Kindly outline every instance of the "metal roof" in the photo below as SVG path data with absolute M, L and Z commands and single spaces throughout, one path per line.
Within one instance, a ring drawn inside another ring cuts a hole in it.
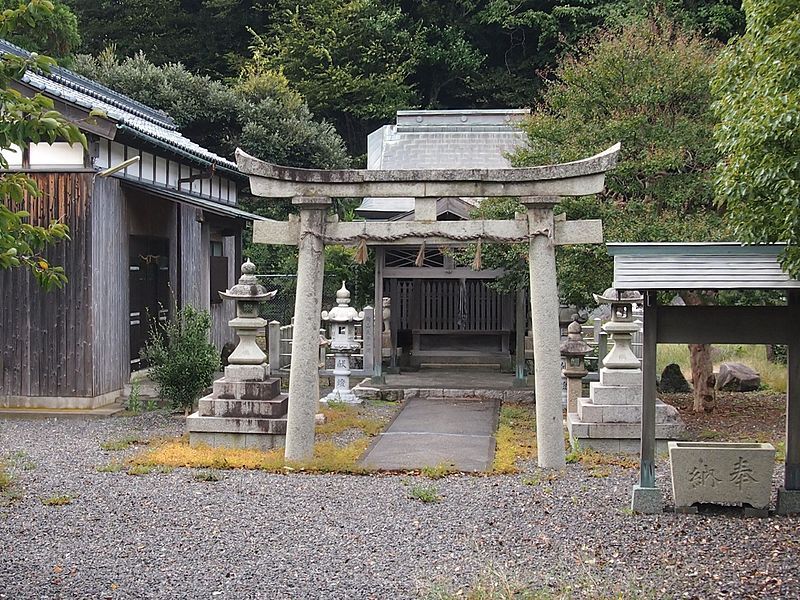
M 397 124 L 384 126 L 371 134 L 368 139 L 368 170 L 450 169 L 503 169 L 512 166 L 506 156 L 527 143 L 527 135 L 515 125 L 529 114 L 530 110 L 498 109 L 492 110 L 441 110 L 397 111 Z M 414 198 L 364 198 L 357 211 L 361 213 L 386 214 L 385 218 L 414 210 Z
M 800 289 L 800 281 L 790 278 L 781 268 L 777 258 L 786 245 L 743 245 L 739 243 L 701 243 L 607 243 L 608 252 L 614 257 L 614 276 L 613 287 L 620 289 L 643 290 L 720 289 Z
M 54 67 L 50 73 L 46 74 L 28 71 L 22 76 L 22 81 L 36 90 L 88 110 L 99 110 L 106 114 L 108 119 L 115 122 L 120 130 L 128 132 L 138 138 L 189 158 L 216 165 L 236 175 L 240 175 L 235 163 L 204 148 L 182 135 L 171 117 L 87 78 L 61 67 Z M 0 39 L 0 53 L 7 53 L 30 58 L 31 53 L 5 40 Z

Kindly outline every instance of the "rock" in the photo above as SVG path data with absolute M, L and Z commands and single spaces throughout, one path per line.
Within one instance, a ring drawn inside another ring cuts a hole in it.
M 317 425 L 321 425 L 325 424 L 326 420 L 325 414 L 321 413 L 317 413 L 315 416 L 315 424 Z
M 716 389 L 727 391 L 737 391 L 744 392 L 758 390 L 761 384 L 760 376 L 755 370 L 748 366 L 741 363 L 731 362 L 729 363 L 722 363 L 716 381 Z
M 672 363 L 665 367 L 661 375 L 658 391 L 665 393 L 687 393 L 691 391 L 690 387 L 679 366 L 679 365 Z

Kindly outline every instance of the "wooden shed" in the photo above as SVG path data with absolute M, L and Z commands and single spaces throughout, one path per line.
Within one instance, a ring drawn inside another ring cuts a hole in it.
M 176 307 L 190 305 L 212 312 L 212 341 L 220 348 L 233 337 L 226 321 L 233 317 L 230 306 L 221 304 L 217 291 L 228 288 L 235 281 L 241 258 L 241 235 L 245 224 L 257 217 L 237 208 L 238 189 L 244 180 L 232 162 L 205 149 L 181 135 L 172 117 L 60 67 L 47 75 L 28 71 L 15 86 L 27 96 L 39 92 L 53 99 L 55 108 L 81 128 L 88 138 L 88 150 L 62 142 L 34 144 L 4 152 L 12 170 L 26 172 L 37 181 L 43 193 L 24 202 L 34 224 L 46 224 L 57 218 L 69 226 L 71 239 L 51 247 L 47 259 L 65 268 L 70 282 L 61 290 L 45 293 L 25 270 L 0 270 L 0 407 L 91 408 L 114 402 L 134 371 L 143 367 L 139 354 L 153 319 L 165 321 Z M 0 52 L 27 55 L 25 50 L 0 40 Z M 100 173 L 135 157 L 139 160 L 108 176 Z
M 781 270 L 778 260 L 783 245 L 743 245 L 736 243 L 620 243 L 607 245 L 609 252 L 614 258 L 614 287 L 621 290 L 637 290 L 644 293 L 643 390 L 640 479 L 633 496 L 633 508 L 641 512 L 661 512 L 661 495 L 655 481 L 656 347 L 658 343 L 707 343 L 788 344 L 788 379 L 786 425 L 786 448 L 784 486 L 778 492 L 778 513 L 800 513 L 800 281 L 791 278 Z M 663 306 L 658 303 L 658 291 L 699 290 L 779 290 L 786 295 L 786 304 L 781 306 Z

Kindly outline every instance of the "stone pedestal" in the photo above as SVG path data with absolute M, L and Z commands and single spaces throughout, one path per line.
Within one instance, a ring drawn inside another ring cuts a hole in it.
M 288 395 L 280 391 L 280 378 L 270 378 L 268 365 L 232 365 L 225 368 L 225 376 L 213 383 L 212 393 L 199 401 L 198 411 L 186 418 L 191 447 L 204 444 L 214 447 L 269 449 L 284 446 L 285 442 Z
M 323 403 L 334 402 L 352 404 L 362 404 L 363 400 L 356 395 L 350 388 L 350 378 L 351 374 L 350 365 L 350 358 L 349 354 L 341 353 L 336 353 L 334 360 L 334 369 L 333 373 L 335 382 L 333 390 L 320 400 Z

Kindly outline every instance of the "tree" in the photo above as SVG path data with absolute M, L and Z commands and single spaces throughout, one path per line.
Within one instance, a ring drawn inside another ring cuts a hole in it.
M 792 277 L 800 277 L 800 133 L 800 12 L 795 0 L 745 0 L 744 5 L 747 18 L 747 31 L 723 52 L 712 87 L 717 100 L 714 106 L 720 121 L 714 132 L 717 146 L 722 156 L 716 188 L 720 204 L 724 206 L 736 237 L 745 243 L 764 243 L 785 242 L 789 244 L 781 257 L 781 265 Z
M 51 265 L 45 255 L 46 248 L 54 242 L 68 238 L 68 228 L 63 223 L 53 222 L 46 226 L 33 225 L 29 221 L 30 214 L 20 208 L 26 197 L 35 197 L 41 193 L 35 181 L 24 173 L 4 172 L 0 176 L 0 268 L 4 269 L 21 267 L 29 270 L 40 284 L 46 289 L 63 286 L 67 279 L 62 267 Z M 28 68 L 47 72 L 55 63 L 50 57 L 35 55 L 28 59 L 6 54 L 0 57 L 0 74 L 2 113 L 0 117 L 0 148 L 6 153 L 18 152 L 32 142 L 53 142 L 60 140 L 86 145 L 85 137 L 76 126 L 66 121 L 54 108 L 53 102 L 40 93 L 28 98 L 12 86 L 12 82 L 20 80 Z M 0 36 L 9 37 L 16 33 L 33 31 L 41 19 L 52 13 L 53 5 L 47 0 L 34 0 L 0 13 Z M 0 153 L 0 168 L 8 169 L 8 159 Z
M 82 54 L 75 58 L 73 69 L 83 74 L 152 107 L 162 110 L 174 118 L 182 132 L 194 141 L 222 155 L 231 156 L 237 147 L 268 161 L 302 167 L 336 168 L 348 164 L 348 158 L 342 141 L 330 124 L 316 121 L 299 94 L 290 88 L 285 77 L 273 71 L 247 68 L 233 85 L 192 73 L 179 63 L 171 63 L 161 66 L 155 65 L 142 53 L 126 59 L 119 59 L 113 47 L 104 50 L 97 58 Z
M 598 33 L 580 44 L 576 52 L 562 59 L 547 84 L 542 101 L 524 126 L 529 138 L 529 147 L 515 154 L 514 163 L 521 166 L 566 161 L 586 157 L 621 140 L 623 153 L 615 170 L 606 175 L 607 190 L 595 197 L 564 199 L 560 205 L 571 219 L 602 218 L 606 241 L 657 241 L 727 239 L 719 217 L 713 209 L 713 171 L 717 157 L 712 138 L 714 122 L 709 87 L 716 49 L 696 34 L 688 32 L 661 15 Z M 559 291 L 563 301 L 581 306 L 594 306 L 590 293 L 601 291 L 611 284 L 612 262 L 603 246 L 558 247 Z M 697 373 L 696 400 L 706 394 L 707 373 Z M 499 206 L 505 217 L 520 209 L 506 201 Z M 482 212 L 496 210 L 498 203 L 483 203 Z M 519 265 L 519 259 L 501 251 L 512 265 Z M 709 351 L 706 346 L 692 348 L 693 353 Z M 694 361 L 707 367 L 710 362 Z
M 216 348 L 208 341 L 212 319 L 207 311 L 200 311 L 188 305 L 177 311 L 175 317 L 165 324 L 155 322 L 141 355 L 150 366 L 149 376 L 158 386 L 159 396 L 170 401 L 174 408 L 183 408 L 187 415 L 195 402 L 206 388 L 211 385 L 214 373 L 219 369 L 220 361 Z
M 15 31 L 6 33 L 8 40 L 32 52 L 44 53 L 59 59 L 64 59 L 77 50 L 81 42 L 76 16 L 64 3 L 56 1 L 52 3 L 52 10 L 49 6 L 45 10 L 36 13 L 32 21 L 25 21 L 24 26 L 17 25 Z M 0 0 L 0 11 L 18 9 L 20 5 L 20 0 Z

